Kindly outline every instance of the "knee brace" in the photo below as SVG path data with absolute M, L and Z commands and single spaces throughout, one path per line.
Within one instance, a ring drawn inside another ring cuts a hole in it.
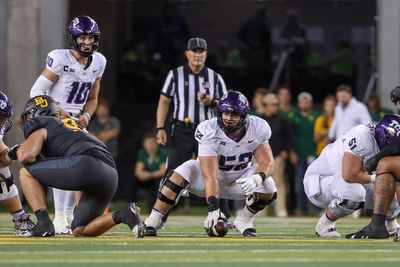
M 329 203 L 329 209 L 337 219 L 338 218 L 344 217 L 350 214 L 359 209 L 363 209 L 365 202 L 358 202 L 350 200 L 336 198 Z
M 166 178 L 164 182 L 160 188 L 157 194 L 157 198 L 161 201 L 167 203 L 165 204 L 174 205 L 178 202 L 183 190 L 187 187 L 189 183 L 185 180 L 184 181 L 184 185 L 183 187 L 178 185 L 171 181 L 170 180 L 171 175 L 172 177 L 173 172 L 171 172 Z M 161 192 L 164 187 L 166 187 L 175 193 L 176 195 L 175 199 L 171 199 L 166 196 Z
M 277 192 L 274 193 L 272 198 L 268 200 L 260 199 L 259 194 L 256 192 L 246 198 L 246 204 L 250 209 L 255 211 L 257 212 L 262 210 L 268 205 L 274 201 L 277 197 Z

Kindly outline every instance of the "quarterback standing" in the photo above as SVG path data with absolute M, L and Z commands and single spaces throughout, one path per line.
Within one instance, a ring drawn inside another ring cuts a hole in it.
M 105 69 L 106 63 L 105 57 L 101 53 L 96 52 L 99 44 L 100 32 L 97 23 L 91 18 L 87 16 L 78 16 L 72 20 L 68 28 L 69 36 L 72 45 L 72 49 L 57 49 L 50 52 L 47 57 L 46 62 L 46 66 L 32 87 L 29 96 L 34 97 L 40 95 L 49 95 L 59 102 L 63 112 L 72 117 L 76 120 L 79 127 L 83 129 L 87 127 L 90 119 L 96 110 L 101 78 Z M 71 191 L 66 191 L 54 188 L 54 197 L 55 213 L 54 224 L 56 233 L 70 233 L 70 227 L 73 217 L 73 212 L 75 205 L 75 192 Z
M 204 223 L 204 227 L 207 231 L 216 225 L 219 220 L 225 220 L 225 215 L 220 211 L 219 199 L 246 199 L 246 205 L 238 214 L 234 223 L 237 230 L 241 232 L 244 237 L 256 237 L 256 231 L 253 225 L 254 215 L 263 209 L 276 198 L 276 187 L 271 176 L 274 168 L 274 160 L 268 141 L 271 135 L 271 130 L 267 122 L 255 116 L 248 116 L 249 104 L 244 95 L 236 91 L 230 91 L 221 98 L 218 104 L 218 116 L 202 122 L 196 128 L 195 137 L 199 145 L 198 152 L 198 160 L 188 160 L 174 170 L 160 189 L 157 196 L 157 200 L 150 215 L 146 220 L 146 235 L 157 235 L 157 231 L 161 225 L 161 220 L 165 213 L 169 211 L 178 200 L 182 190 L 186 188 L 192 193 L 206 198 L 208 206 L 208 215 Z M 250 165 L 254 157 L 256 164 Z

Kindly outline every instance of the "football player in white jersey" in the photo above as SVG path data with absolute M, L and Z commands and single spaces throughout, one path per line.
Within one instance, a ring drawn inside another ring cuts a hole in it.
M 106 63 L 105 57 L 101 53 L 96 52 L 99 44 L 100 31 L 96 22 L 91 18 L 87 16 L 78 16 L 72 20 L 68 29 L 70 38 L 72 45 L 72 49 L 59 49 L 51 51 L 47 56 L 45 68 L 31 89 L 30 96 L 33 97 L 39 95 L 49 95 L 59 102 L 61 107 L 65 113 L 72 117 L 76 118 L 78 125 L 82 128 L 86 128 L 92 115 L 94 114 L 97 106 L 101 78 L 105 69 Z M 75 204 L 75 192 L 69 192 L 58 189 L 54 189 L 55 216 L 54 223 L 56 233 L 70 233 L 69 228 L 73 218 L 73 211 Z
M 199 196 L 206 198 L 208 206 L 208 215 L 204 223 L 205 230 L 209 230 L 221 219 L 225 219 L 225 215 L 219 209 L 219 198 L 230 199 L 246 199 L 246 206 L 238 214 L 234 223 L 236 229 L 246 237 L 256 237 L 256 231 L 253 225 L 254 215 L 263 209 L 276 198 L 276 188 L 272 176 L 274 161 L 268 141 L 271 135 L 271 130 L 267 122 L 255 116 L 248 116 L 249 104 L 244 95 L 236 91 L 230 91 L 221 98 L 218 104 L 218 113 L 217 117 L 207 120 L 199 124 L 196 130 L 195 137 L 199 144 L 198 159 L 187 161 L 174 170 L 159 190 L 156 202 L 149 217 L 145 220 L 147 236 L 156 236 L 161 224 L 161 220 L 165 213 L 171 209 L 179 199 L 182 190 L 186 188 L 191 192 Z M 254 157 L 256 164 L 250 165 Z
M 5 94 L 0 91 L 0 201 L 11 215 L 13 218 L 15 235 L 20 236 L 29 236 L 31 228 L 34 226 L 33 222 L 30 220 L 29 215 L 23 208 L 19 197 L 18 190 L 13 181 L 13 176 L 8 167 L 10 165 L 14 162 L 7 153 L 13 153 L 3 142 L 3 135 L 11 128 L 12 124 L 11 120 L 12 114 L 12 104 L 10 99 Z M 12 150 L 18 146 L 14 146 L 11 150 Z
M 394 115 L 385 115 L 390 118 L 391 123 L 399 126 L 390 128 L 390 138 L 381 134 L 383 128 L 387 128 L 387 125 L 383 125 L 381 120 L 376 126 L 371 124 L 355 126 L 345 134 L 334 142 L 326 147 L 321 154 L 307 169 L 304 180 L 304 188 L 307 196 L 312 203 L 317 206 L 323 208 L 327 208 L 326 212 L 319 220 L 316 226 L 316 234 L 321 237 L 341 237 L 335 227 L 335 221 L 340 218 L 344 217 L 357 210 L 363 208 L 372 208 L 373 204 L 373 195 L 375 176 L 367 173 L 364 169 L 365 162 L 372 157 L 388 144 L 393 137 L 400 133 L 400 116 Z M 386 226 L 389 232 L 395 233 L 399 226 L 396 220 L 399 210 L 397 199 L 393 199 L 388 217 L 386 219 Z

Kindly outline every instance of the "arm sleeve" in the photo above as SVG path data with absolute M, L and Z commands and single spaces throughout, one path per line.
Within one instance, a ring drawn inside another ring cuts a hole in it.
M 53 84 L 53 82 L 48 79 L 43 75 L 40 75 L 32 87 L 30 91 L 30 97 L 32 98 L 39 95 L 45 95 L 48 90 L 50 89 Z

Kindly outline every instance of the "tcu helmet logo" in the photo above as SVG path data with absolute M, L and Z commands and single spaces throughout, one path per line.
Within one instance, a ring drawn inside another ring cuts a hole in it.
M 7 103 L 3 100 L 0 99 L 0 109 L 4 110 L 7 106 Z
M 41 97 L 38 97 L 34 98 L 34 99 L 36 106 L 39 106 L 43 108 L 48 106 L 48 102 L 47 99 L 45 99 Z
M 72 22 L 72 23 L 74 27 L 79 24 L 79 19 L 77 16 Z

